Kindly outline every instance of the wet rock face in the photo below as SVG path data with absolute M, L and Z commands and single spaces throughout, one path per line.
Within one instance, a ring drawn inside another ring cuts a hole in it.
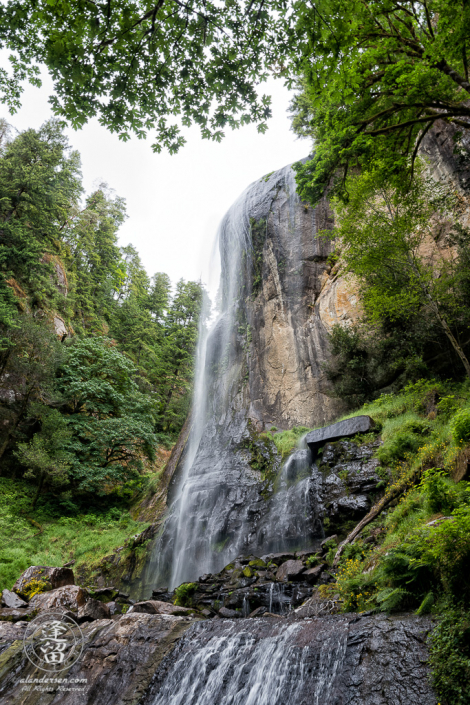
M 252 703 L 259 705 L 310 705 L 314 704 L 369 705 L 389 705 L 419 703 L 423 705 L 436 705 L 437 701 L 429 685 L 426 663 L 426 636 L 433 624 L 428 619 L 406 616 L 364 616 L 345 615 L 297 621 L 262 617 L 258 619 L 218 620 L 194 625 L 158 668 L 149 692 L 141 705 L 215 705 L 221 702 Z
M 377 472 L 380 462 L 372 456 L 380 444 L 379 440 L 362 445 L 358 445 L 351 441 L 346 440 L 326 444 L 317 462 L 323 478 L 322 489 L 323 522 L 329 533 L 336 531 L 344 535 L 364 516 L 368 513 L 373 503 L 380 495 L 380 487 L 381 479 Z
M 120 617 L 115 620 L 106 619 L 82 625 L 85 642 L 83 654 L 75 665 L 65 675 L 70 687 L 74 687 L 73 679 L 85 679 L 86 685 L 78 693 L 72 690 L 60 692 L 57 685 L 45 686 L 46 692 L 34 691 L 34 685 L 30 692 L 23 692 L 19 680 L 26 677 L 37 678 L 46 675 L 33 667 L 23 652 L 22 641 L 26 627 L 25 622 L 18 624 L 0 623 L 0 652 L 2 659 L 2 670 L 0 676 L 0 705 L 138 705 L 149 685 L 158 665 L 193 622 L 187 618 L 164 615 L 131 614 Z
M 222 313 L 213 328 L 204 349 L 205 361 L 196 377 L 193 422 L 187 453 L 183 453 L 170 488 L 168 517 L 162 534 L 158 538 L 134 599 L 148 598 L 153 588 L 168 585 L 172 588 L 205 572 L 215 573 L 231 560 L 242 554 L 306 549 L 317 538 L 323 538 L 319 496 L 321 477 L 303 462 L 304 477 L 292 466 L 293 476 L 285 478 L 284 488 L 271 487 L 281 465 L 276 449 L 259 435 L 274 425 L 280 430 L 300 425 L 311 427 L 328 423 L 343 410 L 342 402 L 331 397 L 331 389 L 322 369 L 328 354 L 328 329 L 322 321 L 320 299 L 328 278 L 336 278 L 328 261 L 335 245 L 316 234 L 332 226 L 332 215 L 325 199 L 314 210 L 297 197 L 293 169 L 286 167 L 250 185 L 225 216 L 220 231 Z M 362 499 L 353 506 L 340 508 L 348 517 L 366 509 Z

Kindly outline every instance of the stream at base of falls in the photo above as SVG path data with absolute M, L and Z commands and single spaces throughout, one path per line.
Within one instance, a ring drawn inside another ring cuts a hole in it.
M 436 700 L 430 688 L 424 663 L 426 635 L 430 625 L 426 619 L 406 616 L 402 617 L 339 615 L 317 619 L 270 618 L 258 619 L 216 620 L 194 624 L 158 669 L 143 705 L 411 705 L 418 697 L 420 705 L 436 705 Z

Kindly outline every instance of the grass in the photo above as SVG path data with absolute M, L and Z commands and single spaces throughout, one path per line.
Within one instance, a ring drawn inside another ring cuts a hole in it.
M 284 460 L 289 456 L 296 447 L 302 437 L 311 430 L 310 428 L 299 426 L 286 431 L 283 431 L 272 434 L 270 434 L 276 446 L 276 447 L 282 458 Z
M 118 497 L 97 498 L 92 504 L 73 504 L 66 498 L 62 504 L 58 500 L 41 497 L 35 511 L 31 511 L 31 502 L 36 487 L 24 481 L 0 478 L 0 590 L 11 587 L 22 572 L 32 565 L 61 566 L 72 559 L 76 561 L 74 569 L 84 564 L 90 565 L 96 563 L 115 548 L 123 545 L 125 541 L 146 528 L 148 524 L 134 521 L 129 514 L 127 501 Z

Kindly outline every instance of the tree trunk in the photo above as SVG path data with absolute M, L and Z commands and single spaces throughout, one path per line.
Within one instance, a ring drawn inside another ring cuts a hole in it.
M 470 365 L 469 361 L 460 345 L 450 329 L 446 321 L 441 316 L 438 310 L 436 305 L 434 305 L 435 314 L 439 321 L 454 349 L 461 360 L 467 375 L 470 379 Z
M 32 504 L 32 509 L 36 509 L 35 508 L 43 486 L 45 477 L 45 473 L 43 470 L 40 474 L 38 488 Z

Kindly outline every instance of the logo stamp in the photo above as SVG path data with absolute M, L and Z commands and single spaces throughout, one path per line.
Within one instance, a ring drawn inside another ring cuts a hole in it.
M 61 612 L 51 612 L 40 615 L 30 622 L 25 632 L 23 646 L 26 656 L 35 667 L 47 672 L 59 672 L 69 668 L 80 658 L 83 649 L 84 641 L 82 631 L 75 620 Z

